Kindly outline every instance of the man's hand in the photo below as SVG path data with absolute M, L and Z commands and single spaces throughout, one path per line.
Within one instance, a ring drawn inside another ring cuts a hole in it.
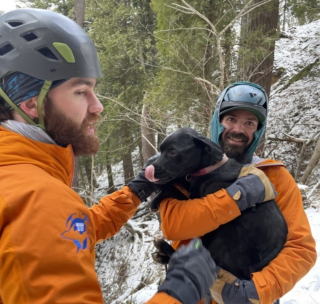
M 142 171 L 139 173 L 137 177 L 128 183 L 128 187 L 139 197 L 142 202 L 147 200 L 147 199 L 153 192 L 157 192 L 160 188 L 160 186 L 149 181 L 145 178 L 145 168 L 150 165 L 158 158 L 160 154 L 159 153 L 148 159 L 148 160 L 144 166 Z
M 165 279 L 162 285 L 159 285 L 158 292 L 164 292 L 175 298 L 184 304 L 193 304 L 197 303 L 209 293 L 210 288 L 217 278 L 216 267 L 215 263 L 211 257 L 209 252 L 203 246 L 200 239 L 194 239 L 186 246 L 181 246 L 172 256 L 169 262 L 169 268 Z
M 218 270 L 218 277 L 215 285 L 212 286 L 211 290 L 211 294 L 214 300 L 219 303 L 230 304 L 248 304 L 250 303 L 255 304 L 259 304 L 259 298 L 257 293 L 256 288 L 252 280 L 241 280 L 236 277 L 230 273 L 224 270 L 217 266 Z
M 275 198 L 277 194 L 272 184 L 264 173 L 253 165 L 243 167 L 237 179 L 233 184 L 226 188 L 226 190 L 231 197 L 235 200 L 241 212 L 242 211 L 256 204 L 271 200 Z

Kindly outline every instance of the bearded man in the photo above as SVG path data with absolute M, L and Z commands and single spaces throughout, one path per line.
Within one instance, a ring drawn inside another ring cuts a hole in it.
M 239 82 L 229 85 L 219 96 L 211 123 L 211 140 L 222 147 L 225 154 L 243 164 L 253 164 L 264 172 L 272 183 L 278 195 L 275 199 L 286 221 L 288 229 L 287 239 L 283 249 L 276 258 L 260 271 L 251 274 L 251 280 L 240 280 L 233 275 L 221 269 L 218 273 L 218 279 L 211 289 L 213 300 L 205 299 L 206 303 L 233 304 L 270 304 L 275 303 L 297 283 L 313 266 L 317 258 L 315 243 L 306 214 L 304 210 L 300 192 L 293 178 L 281 162 L 269 159 L 262 159 L 254 154 L 265 131 L 268 111 L 268 98 L 264 89 L 259 85 L 248 82 Z M 164 199 L 160 205 L 161 228 L 165 238 L 173 241 L 172 245 L 176 250 L 182 244 L 188 243 L 188 239 L 202 236 L 231 221 L 241 215 L 242 208 L 236 208 L 229 197 L 236 193 L 232 186 L 218 191 L 203 198 L 186 202 L 171 198 Z M 256 190 L 256 184 L 248 180 L 247 190 L 250 194 L 254 194 Z M 251 201 L 247 206 L 258 202 Z

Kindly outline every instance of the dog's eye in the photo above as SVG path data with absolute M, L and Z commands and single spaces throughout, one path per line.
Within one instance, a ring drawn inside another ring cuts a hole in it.
M 169 153 L 170 156 L 176 156 L 178 154 L 176 150 L 170 150 Z

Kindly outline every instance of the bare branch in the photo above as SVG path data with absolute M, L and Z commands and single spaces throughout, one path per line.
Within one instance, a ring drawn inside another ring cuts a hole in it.
M 308 194 L 307 196 L 308 200 L 312 195 L 314 191 L 318 188 L 320 184 L 320 179 L 318 182 L 311 190 Z
M 303 143 L 307 141 L 307 139 L 303 139 L 297 138 L 294 137 L 289 135 L 289 134 L 282 132 L 280 132 L 290 139 L 290 141 L 296 142 L 299 143 Z
M 158 153 L 158 151 L 156 147 L 142 134 L 142 137 L 148 142 L 150 146 L 154 149 L 155 153 Z
M 304 173 L 299 182 L 303 184 L 305 183 L 313 170 L 316 166 L 320 159 L 320 137 L 319 137 L 316 144 L 315 148 L 310 160 Z
M 194 79 L 201 83 L 201 82 L 204 83 L 205 83 L 212 87 L 213 90 L 214 88 L 215 92 L 212 90 L 211 89 L 212 94 L 216 95 L 217 96 L 221 93 L 220 89 L 215 85 L 209 81 L 203 78 L 198 77 L 194 77 Z

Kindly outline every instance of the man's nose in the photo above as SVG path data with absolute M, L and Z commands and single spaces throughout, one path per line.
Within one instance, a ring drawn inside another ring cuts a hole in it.
M 103 106 L 100 101 L 94 93 L 93 93 L 90 99 L 88 108 L 88 112 L 91 113 L 100 114 L 103 110 Z
M 244 131 L 243 123 L 242 125 L 240 122 L 236 122 L 238 123 L 233 124 L 233 128 L 232 131 L 239 133 L 243 133 Z

